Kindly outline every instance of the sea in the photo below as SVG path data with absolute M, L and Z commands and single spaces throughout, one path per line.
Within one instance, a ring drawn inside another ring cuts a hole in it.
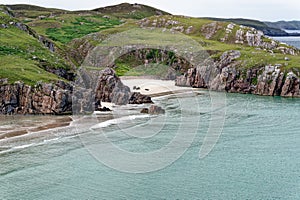
M 204 90 L 195 90 L 177 94 L 172 94 L 154 98 L 154 102 L 165 109 L 165 114 L 157 115 L 141 114 L 140 110 L 147 105 L 131 105 L 114 107 L 113 112 L 83 116 L 72 116 L 73 121 L 69 126 L 39 131 L 0 140 L 0 199 L 147 199 L 255 199 L 294 200 L 300 198 L 300 99 L 236 94 L 217 93 Z M 35 118 L 19 119 L 0 122 L 0 128 L 21 124 Z
M 273 39 L 274 39 L 281 42 L 288 44 L 297 48 L 300 49 L 300 39 L 299 35 L 298 37 L 294 37 L 293 36 L 289 37 L 273 37 Z M 300 30 L 283 30 L 289 33 L 300 33 Z

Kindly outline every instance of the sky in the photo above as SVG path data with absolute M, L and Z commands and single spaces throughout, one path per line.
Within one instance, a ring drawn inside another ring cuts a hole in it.
M 175 14 L 196 17 L 212 17 L 235 18 L 245 18 L 256 19 L 264 21 L 294 20 L 300 20 L 300 4 L 299 0 L 226 0 L 83 0 L 85 1 L 75 0 L 0 0 L 0 4 L 30 4 L 48 7 L 65 9 L 70 10 L 77 10 L 92 9 L 126 2 L 144 4 Z

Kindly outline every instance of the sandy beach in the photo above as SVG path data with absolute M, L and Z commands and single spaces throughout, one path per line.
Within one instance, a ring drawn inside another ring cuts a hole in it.
M 72 121 L 72 116 L 40 116 L 36 115 L 28 116 L 22 116 L 0 116 L 0 140 L 13 137 L 25 135 L 29 133 L 69 126 Z M 134 92 L 139 92 L 143 94 L 151 96 L 152 98 L 178 93 L 182 93 L 192 91 L 194 90 L 192 88 L 175 86 L 175 81 L 154 79 L 150 77 L 128 77 L 124 76 L 126 77 L 121 77 L 122 82 L 130 88 Z M 102 107 L 106 107 L 112 110 L 116 109 L 116 106 L 111 103 L 107 102 L 101 102 Z M 102 113 L 97 112 L 101 115 Z
M 181 87 L 175 86 L 175 81 L 171 80 L 165 80 L 155 79 L 151 77 L 144 77 L 126 76 L 122 76 L 124 77 L 120 77 L 123 84 L 129 87 L 132 92 L 139 92 L 142 94 L 147 95 L 153 98 L 172 94 L 181 93 L 192 91 L 194 90 L 193 88 L 185 87 Z M 107 102 L 101 102 L 102 107 L 106 107 L 112 109 L 113 111 L 113 107 L 115 107 L 116 106 L 111 103 Z
M 126 85 L 130 87 L 130 89 L 134 92 L 139 92 L 142 94 L 148 95 L 152 97 L 168 95 L 169 94 L 180 93 L 190 91 L 194 90 L 192 89 L 194 88 L 185 87 L 181 87 L 175 86 L 175 81 L 173 80 L 164 80 L 154 79 L 146 77 L 133 77 L 123 76 L 125 77 L 121 77 L 122 82 Z M 134 89 L 134 88 L 138 88 L 139 89 Z

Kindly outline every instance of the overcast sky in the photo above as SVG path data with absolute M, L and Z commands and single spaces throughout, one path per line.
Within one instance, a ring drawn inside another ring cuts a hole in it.
M 62 8 L 64 9 L 73 10 L 92 9 L 105 6 L 117 4 L 125 2 L 132 3 L 139 3 L 149 5 L 169 12 L 173 14 L 178 14 L 197 17 L 219 17 L 236 18 L 238 17 L 256 19 L 268 21 L 287 20 L 300 20 L 300 4 L 299 0 L 82 0 L 84 1 L 76 0 L 0 0 L 0 4 L 18 4 L 22 3 L 31 4 L 48 7 Z

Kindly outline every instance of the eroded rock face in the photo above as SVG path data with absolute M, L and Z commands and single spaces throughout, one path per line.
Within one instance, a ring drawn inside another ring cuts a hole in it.
M 152 103 L 151 97 L 144 95 L 141 94 L 137 92 L 131 92 L 129 87 L 124 85 L 121 81 L 119 77 L 116 75 L 114 70 L 110 68 L 105 68 L 107 69 L 102 70 L 98 79 L 98 84 L 95 91 L 96 91 L 96 100 L 99 100 L 103 102 L 111 102 L 117 105 L 136 104 L 148 103 Z
M 156 115 L 161 114 L 165 114 L 165 110 L 159 106 L 155 105 L 151 105 L 148 111 L 149 114 Z
M 300 97 L 300 93 L 299 86 L 300 81 L 298 77 L 292 72 L 288 73 L 285 81 L 281 91 L 281 96 L 288 97 Z
M 121 81 L 116 75 L 114 71 L 110 68 L 106 68 L 100 72 L 100 75 L 98 79 L 98 84 L 96 88 L 96 100 L 99 100 L 105 102 L 111 102 L 116 104 L 117 105 L 123 105 L 128 104 L 131 93 L 129 87 L 125 86 Z
M 264 67 L 254 68 L 246 70 L 237 68 L 239 63 L 236 59 L 240 57 L 240 52 L 236 51 L 228 51 L 221 56 L 219 62 L 216 62 L 214 68 L 217 73 L 213 73 L 205 67 L 197 67 L 189 69 L 184 75 L 177 77 L 176 82 L 176 86 L 186 86 L 200 88 L 206 87 L 212 90 L 219 91 L 224 91 L 232 93 L 245 93 L 261 95 L 291 97 L 300 97 L 300 80 L 294 73 L 290 72 L 286 75 L 285 71 L 281 71 L 281 65 L 274 65 L 276 66 L 269 65 Z M 206 77 L 210 75 L 210 79 Z
M 207 24 L 202 26 L 201 31 L 203 35 L 204 35 L 206 39 L 210 39 L 216 34 L 218 30 L 222 29 L 222 26 L 218 23 L 220 22 L 213 22 L 209 24 Z
M 149 103 L 153 103 L 150 96 L 144 95 L 138 92 L 134 92 L 130 94 L 132 95 L 131 96 L 129 100 L 129 104 L 138 104 Z
M 3 114 L 58 114 L 71 113 L 72 109 L 72 86 L 66 83 L 58 82 L 55 84 L 47 84 L 45 83 L 39 84 L 33 87 L 25 85 L 22 83 L 16 83 L 12 85 L 8 85 L 0 86 L 0 113 Z M 62 87 L 60 86 L 65 85 Z
M 25 32 L 33 37 L 37 39 L 47 48 L 52 52 L 55 52 L 55 44 L 51 41 L 43 36 L 39 35 L 33 30 L 28 26 L 25 24 L 18 22 L 11 22 L 10 25 L 14 26 L 19 29 Z

